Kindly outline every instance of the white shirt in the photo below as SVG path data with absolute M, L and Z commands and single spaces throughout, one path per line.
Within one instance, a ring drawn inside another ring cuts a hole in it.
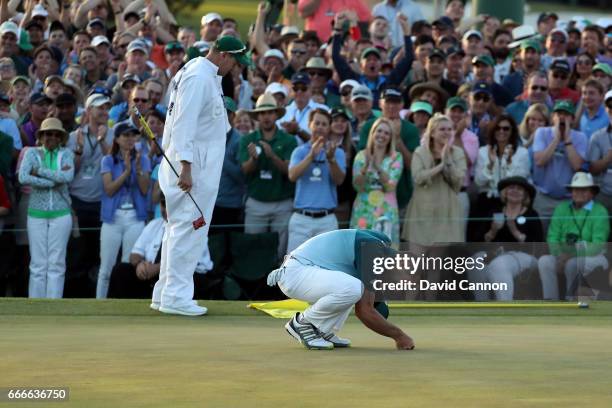
M 512 156 L 510 165 L 508 162 L 506 152 L 502 155 L 501 159 L 497 157 L 492 169 L 490 170 L 488 166 L 490 162 L 488 153 L 489 145 L 480 147 L 477 161 L 474 181 L 478 187 L 480 192 L 486 192 L 488 197 L 498 197 L 499 193 L 497 189 L 497 185 L 499 181 L 505 178 L 515 176 L 521 176 L 530 179 L 530 168 L 531 168 L 528 150 L 525 147 L 519 146 Z
M 286 112 L 284 116 L 276 122 L 277 126 L 281 129 L 283 129 L 280 123 L 292 121 L 294 118 L 298 124 L 300 129 L 310 134 L 310 131 L 308 125 L 310 112 L 315 109 L 320 108 L 325 110 L 329 113 L 330 109 L 327 105 L 320 104 L 315 102 L 311 99 L 307 105 L 300 112 L 295 101 L 292 101 L 286 108 Z M 298 140 L 298 144 L 300 145 L 304 143 L 302 139 L 296 136 L 296 140 Z
M 415 4 L 412 0 L 397 0 L 396 5 L 392 6 L 388 1 L 383 1 L 375 5 L 372 10 L 373 17 L 380 16 L 385 18 L 388 22 L 390 26 L 390 34 L 393 47 L 400 47 L 404 45 L 404 37 L 402 29 L 397 20 L 397 13 L 400 12 L 409 18 L 410 25 L 417 21 L 425 19 L 419 5 Z
M 145 227 L 133 247 L 131 253 L 139 255 L 146 261 L 154 264 L 161 246 L 167 223 L 163 218 L 157 218 L 149 222 Z M 209 238 L 205 237 L 206 244 L 201 259 L 199 260 L 195 271 L 199 273 L 205 273 L 213 269 L 213 263 L 211 259 L 207 243 L 208 239 Z

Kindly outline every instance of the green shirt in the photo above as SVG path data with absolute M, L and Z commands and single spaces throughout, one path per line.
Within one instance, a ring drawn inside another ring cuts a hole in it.
M 396 189 L 398 203 L 398 207 L 401 209 L 407 205 L 411 197 L 413 189 L 412 179 L 410 171 L 410 163 L 404 163 L 404 168 Z M 410 152 L 414 152 L 420 143 L 420 139 L 418 130 L 415 125 L 405 120 L 401 120 L 401 125 L 400 136 L 404 144 Z M 358 149 L 362 150 L 366 148 L 369 133 L 372 126 L 376 119 L 372 119 L 364 124 L 360 132 L 360 137 Z
M 294 183 L 290 182 L 287 175 L 281 173 L 272 160 L 267 157 L 262 148 L 257 160 L 256 170 L 246 176 L 247 188 L 247 196 L 263 202 L 281 201 L 293 197 L 295 187 Z M 276 132 L 272 140 L 268 141 L 274 153 L 280 158 L 285 161 L 290 161 L 292 151 L 297 147 L 297 143 L 294 137 L 277 128 Z M 239 159 L 241 164 L 249 160 L 248 145 L 253 143 L 259 146 L 263 137 L 260 131 L 258 130 L 240 138 Z
M 556 207 L 552 217 L 547 236 L 547 241 L 552 254 L 557 255 L 562 253 L 569 254 L 576 254 L 576 247 L 580 248 L 580 242 L 586 243 L 586 247 L 581 247 L 579 255 L 588 256 L 598 255 L 604 250 L 607 242 L 610 229 L 607 209 L 602 205 L 593 201 L 589 203 L 579 210 L 575 209 L 571 201 L 561 203 Z M 575 244 L 568 244 L 568 241 L 575 242 Z

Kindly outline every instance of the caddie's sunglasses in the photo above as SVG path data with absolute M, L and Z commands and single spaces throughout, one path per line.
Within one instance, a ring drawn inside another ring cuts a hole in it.
M 483 93 L 479 93 L 475 95 L 474 96 L 474 100 L 477 101 L 489 102 L 491 99 L 489 95 Z
M 543 92 L 548 90 L 548 87 L 542 86 L 541 86 L 533 85 L 535 86 L 531 86 L 531 90 L 534 91 L 543 91 Z

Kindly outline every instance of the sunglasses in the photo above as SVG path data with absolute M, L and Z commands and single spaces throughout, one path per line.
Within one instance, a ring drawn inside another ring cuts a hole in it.
M 483 93 L 479 93 L 473 96 L 475 101 L 480 101 L 489 102 L 491 99 L 492 98 L 488 95 Z
M 534 91 L 547 91 L 549 87 L 541 86 L 533 85 L 535 86 L 531 86 L 531 90 Z
M 553 73 L 553 77 L 556 79 L 567 80 L 569 76 L 569 75 L 562 73 Z
M 497 126 L 495 129 L 497 131 L 501 131 L 508 132 L 512 129 L 511 128 L 510 126 Z
M 45 131 L 47 132 L 42 132 L 43 136 L 51 137 L 55 137 L 60 138 L 64 135 L 62 133 L 54 131 Z
M 146 103 L 150 101 L 147 99 L 138 98 L 134 98 L 133 101 L 133 102 L 138 103 Z
M 309 73 L 311 77 L 318 76 L 325 77 L 327 76 L 324 72 L 320 71 L 312 71 Z
M 294 86 L 293 89 L 294 92 L 306 92 L 308 89 L 308 87 L 304 86 Z
M 550 41 L 554 43 L 565 44 L 565 41 L 566 42 L 564 38 L 552 37 Z
M 292 50 L 291 53 L 293 55 L 306 55 L 307 53 L 307 51 L 303 50 Z

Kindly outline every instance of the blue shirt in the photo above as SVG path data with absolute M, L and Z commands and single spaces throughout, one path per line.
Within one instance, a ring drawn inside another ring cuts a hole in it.
M 115 212 L 125 203 L 131 202 L 136 211 L 138 220 L 145 221 L 147 218 L 147 194 L 142 194 L 138 186 L 137 179 L 135 157 L 132 157 L 131 174 L 120 188 L 113 196 L 109 196 L 105 191 L 102 195 L 101 208 L 101 218 L 104 223 L 113 223 Z M 110 173 L 115 181 L 125 170 L 123 159 L 118 156 L 107 155 L 102 158 L 101 167 L 101 174 Z M 141 155 L 141 170 L 146 173 L 151 173 L 150 162 L 146 155 Z
M 233 127 L 228 133 L 226 139 L 226 147 L 218 193 L 215 205 L 224 208 L 242 208 L 244 201 L 244 197 L 246 193 L 246 185 L 245 178 L 241 170 L 239 158 L 239 154 L 240 134 Z
M 295 209 L 314 210 L 327 210 L 336 208 L 338 203 L 337 194 L 337 185 L 333 182 L 324 149 L 317 156 L 302 175 L 296 182 L 294 205 Z M 308 142 L 303 145 L 296 148 L 292 153 L 289 166 L 290 169 L 303 161 L 310 151 L 312 144 Z M 345 152 L 338 147 L 335 151 L 335 157 L 337 164 L 345 175 L 346 173 Z
M 592 134 L 599 130 L 608 126 L 610 121 L 605 108 L 602 103 L 596 113 L 593 117 L 589 117 L 588 111 L 585 109 L 580 119 L 580 131 L 586 135 L 589 141 L 592 135 Z
M 13 141 L 13 146 L 15 150 L 21 150 L 23 147 L 21 138 L 19 130 L 16 123 L 14 119 L 10 118 L 0 118 L 0 131 L 12 137 Z
M 523 88 L 524 80 L 524 73 L 521 71 L 517 71 L 509 75 L 504 78 L 502 85 L 509 93 L 511 98 L 515 98 L 523 92 L 524 86 Z
M 324 233 L 316 236 L 308 240 L 291 252 L 291 255 L 301 262 L 314 265 L 332 271 L 339 271 L 360 279 L 362 274 L 359 270 L 362 249 L 364 243 L 379 244 L 385 247 L 389 246 L 390 242 L 389 238 L 380 232 L 369 230 L 342 229 Z
M 534 165 L 533 180 L 535 185 L 539 191 L 556 199 L 563 199 L 571 196 L 566 187 L 570 182 L 575 172 L 572 168 L 566 154 L 566 148 L 561 141 L 557 147 L 551 159 L 545 166 Z M 537 129 L 534 138 L 533 149 L 534 155 L 539 152 L 544 151 L 554 138 L 553 127 L 544 127 Z M 587 160 L 587 138 L 582 132 L 571 130 L 570 137 L 574 147 L 581 158 Z

